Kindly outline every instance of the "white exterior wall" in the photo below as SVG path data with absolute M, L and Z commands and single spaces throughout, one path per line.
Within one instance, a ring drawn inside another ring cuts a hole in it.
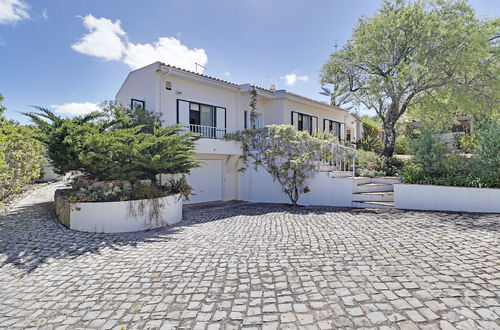
M 328 172 L 319 172 L 314 178 L 310 179 L 308 185 L 311 191 L 300 196 L 298 203 L 300 205 L 320 205 L 325 206 L 348 207 L 352 206 L 352 196 L 354 181 L 352 178 L 330 178 Z M 281 185 L 273 180 L 272 176 L 260 167 L 256 170 L 252 167 L 240 174 L 240 199 L 246 201 L 252 202 L 273 203 L 291 203 L 288 197 L 281 189 Z
M 180 77 L 173 75 L 161 76 L 162 87 L 161 91 L 161 105 L 162 121 L 168 126 L 177 124 L 177 101 L 178 99 L 226 108 L 226 127 L 229 132 L 233 131 L 239 128 L 236 113 L 239 112 L 238 102 L 239 92 L 236 87 L 231 89 L 223 88 L 217 85 L 213 85 Z M 166 81 L 172 82 L 172 90 L 167 90 L 164 86 Z M 183 124 L 190 124 L 188 123 L 180 123 Z
M 132 98 L 145 101 L 145 108 L 161 114 L 161 119 L 164 125 L 168 126 L 177 124 L 177 99 L 226 108 L 226 129 L 228 133 L 244 129 L 244 111 L 250 111 L 249 104 L 251 86 L 247 84 L 237 86 L 168 67 L 157 62 L 148 66 L 131 72 L 116 96 L 116 100 L 128 107 Z M 291 123 L 291 111 L 303 113 L 318 117 L 318 131 L 323 131 L 323 118 L 345 123 L 348 112 L 287 94 L 284 90 L 273 93 L 265 90 L 257 89 L 258 94 L 257 103 L 257 111 L 261 113 L 263 125 Z M 238 199 L 247 200 L 242 194 L 242 186 L 263 186 L 259 181 L 245 182 L 245 178 L 239 176 L 239 157 L 241 153 L 241 149 L 235 142 L 203 138 L 198 141 L 196 159 L 220 159 L 223 164 L 223 200 L 229 200 Z M 190 123 L 182 121 L 189 114 L 180 114 L 179 119 L 184 126 Z M 167 81 L 171 83 L 171 90 L 166 90 L 165 85 Z M 319 200 L 319 202 L 329 206 L 330 200 Z M 347 201 L 343 202 L 337 201 L 338 206 L 347 206 Z M 326 187 L 319 186 L 318 191 L 330 191 Z M 210 170 L 208 165 L 206 176 L 211 176 Z M 352 187 L 347 192 L 350 198 L 352 191 Z M 332 184 L 333 178 L 325 181 Z M 254 194 L 247 195 L 253 198 Z M 337 184 L 333 185 L 338 188 Z
M 347 112 L 340 110 L 336 110 L 325 106 L 309 104 L 305 104 L 295 101 L 287 99 L 285 103 L 285 123 L 291 124 L 291 111 L 307 114 L 313 116 L 318 117 L 318 130 L 323 132 L 323 119 L 327 119 L 335 121 L 344 123 Z
M 158 77 L 155 71 L 159 69 L 159 63 L 154 63 L 147 66 L 130 72 L 117 94 L 115 100 L 125 106 L 130 107 L 132 98 L 146 101 L 145 102 L 145 109 L 155 112 L 159 111 L 156 103 L 158 91 Z
M 405 184 L 394 184 L 394 203 L 395 207 L 401 209 L 424 210 L 451 211 L 480 212 L 500 213 L 500 189 L 475 188 L 429 185 Z

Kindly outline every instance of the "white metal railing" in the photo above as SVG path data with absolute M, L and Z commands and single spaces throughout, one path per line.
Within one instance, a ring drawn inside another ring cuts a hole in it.
M 226 129 L 216 128 L 218 127 L 207 126 L 201 125 L 189 124 L 189 129 L 191 132 L 199 134 L 200 136 L 205 138 L 220 139 L 224 139 L 224 137 L 226 133 Z
M 341 172 L 348 173 L 353 177 L 355 177 L 355 163 L 357 155 L 356 149 L 347 147 L 342 145 L 338 143 L 332 143 L 331 148 L 331 157 L 326 160 L 322 160 L 323 165 L 328 166 L 330 171 L 337 172 Z

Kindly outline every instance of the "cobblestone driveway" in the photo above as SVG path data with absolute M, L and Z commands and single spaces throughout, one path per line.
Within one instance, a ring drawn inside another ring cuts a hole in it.
M 233 206 L 226 208 L 190 211 L 182 225 L 173 228 L 129 234 L 101 235 L 73 232 L 56 223 L 50 202 L 54 187 L 50 186 L 34 192 L 9 214 L 0 218 L 0 327 L 156 329 L 183 328 L 209 329 L 249 327 L 271 329 L 280 328 L 328 329 L 332 328 L 469 329 L 499 329 L 500 303 L 500 281 L 499 216 L 495 215 L 356 210 L 343 210 L 327 208 L 296 208 L 255 205 Z

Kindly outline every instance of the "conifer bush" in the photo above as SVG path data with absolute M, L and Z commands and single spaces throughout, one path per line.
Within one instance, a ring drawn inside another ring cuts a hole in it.
M 193 158 L 196 138 L 195 134 L 184 132 L 180 126 L 160 127 L 160 122 L 153 116 L 141 109 L 126 109 L 113 103 L 105 103 L 103 111 L 91 113 L 85 116 L 70 118 L 63 118 L 44 108 L 36 107 L 38 111 L 26 114 L 38 125 L 40 133 L 37 137 L 46 146 L 48 157 L 56 173 L 61 174 L 71 171 L 78 172 L 82 179 L 75 181 L 73 200 L 90 201 L 125 200 L 144 198 L 143 194 L 138 194 L 138 190 L 151 192 L 150 198 L 178 192 L 161 186 L 157 180 L 158 174 L 188 174 L 192 168 L 199 166 L 197 161 Z M 180 193 L 188 198 L 191 189 L 184 188 Z M 178 186 L 184 181 L 181 175 Z

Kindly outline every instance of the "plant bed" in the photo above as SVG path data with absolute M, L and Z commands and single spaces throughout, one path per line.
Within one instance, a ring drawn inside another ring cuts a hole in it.
M 113 233 L 138 231 L 168 226 L 178 223 L 182 220 L 182 201 L 181 194 L 169 195 L 157 198 L 122 201 L 90 202 L 72 202 L 68 200 L 68 189 L 56 190 L 55 197 L 55 208 L 59 221 L 69 228 L 73 230 L 98 233 Z
M 471 212 L 500 213 L 500 189 L 490 188 L 477 188 L 429 185 L 409 184 L 394 184 L 394 197 L 395 207 L 401 209 L 424 210 L 448 211 Z

